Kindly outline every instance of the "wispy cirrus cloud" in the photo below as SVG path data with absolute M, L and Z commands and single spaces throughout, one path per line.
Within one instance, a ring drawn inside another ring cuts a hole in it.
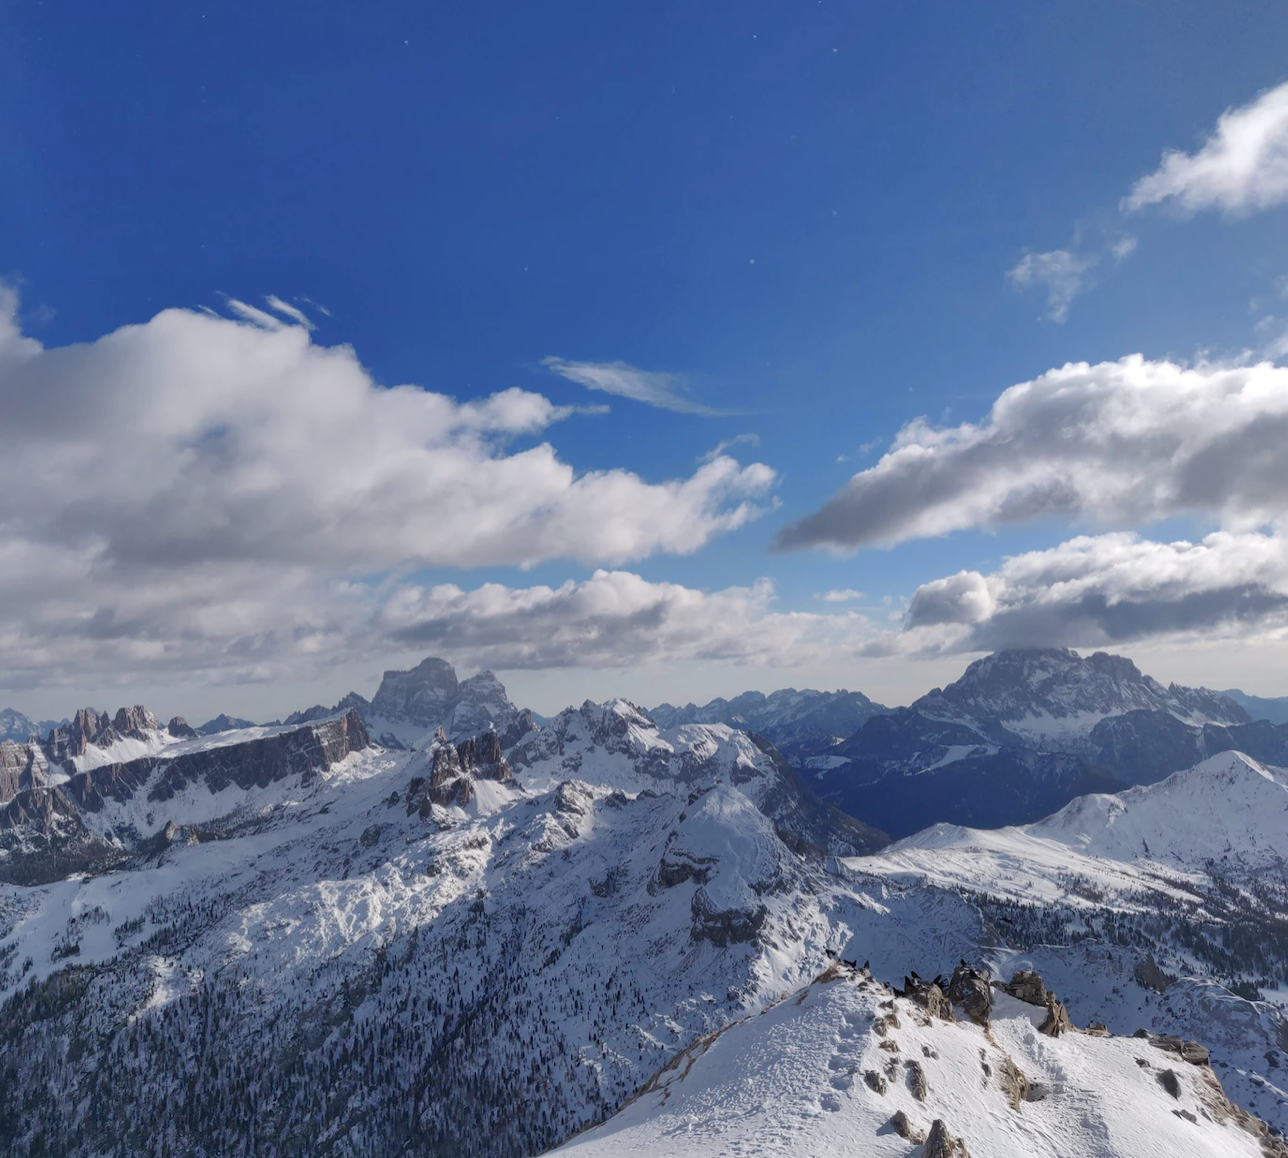
M 1091 272 L 1107 258 L 1116 263 L 1126 259 L 1136 249 L 1137 239 L 1129 235 L 1101 233 L 1097 240 L 1085 242 L 1081 229 L 1068 248 L 1042 252 L 1026 251 L 1007 273 L 1008 280 L 1017 288 L 1044 290 L 1047 295 L 1047 319 L 1062 324 L 1067 320 L 1073 300 L 1092 286 Z
M 643 370 L 621 361 L 602 363 L 568 360 L 552 356 L 543 359 L 541 364 L 551 371 L 586 388 L 618 396 L 677 413 L 715 417 L 741 415 L 744 411 L 713 408 L 692 396 L 686 376 L 677 373 Z
M 1216 126 L 1202 146 L 1192 154 L 1173 149 L 1165 152 L 1158 170 L 1138 180 L 1121 204 L 1125 212 L 1136 212 L 1148 206 L 1169 203 L 1188 216 L 1209 208 L 1232 214 L 1245 214 L 1288 203 L 1288 82 L 1265 91 L 1245 105 L 1229 109 L 1217 119 Z

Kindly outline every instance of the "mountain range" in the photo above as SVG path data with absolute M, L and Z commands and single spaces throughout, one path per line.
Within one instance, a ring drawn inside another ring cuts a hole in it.
M 822 706 L 815 692 L 780 696 L 770 717 L 681 723 L 617 699 L 567 709 L 546 722 L 515 706 L 490 672 L 461 681 L 442 659 L 387 673 L 370 702 L 357 695 L 272 725 L 197 730 L 134 706 L 109 715 L 86 708 L 36 742 L 0 742 L 0 1138 L 10 1154 L 531 1155 L 565 1143 L 577 1155 L 794 1153 L 971 1154 L 1283 1154 L 1275 1132 L 1288 1127 L 1288 781 L 1276 761 L 1237 748 L 1277 742 L 1278 730 L 1217 693 L 1157 684 L 1120 657 L 1015 651 L 972 664 L 958 682 L 893 712 L 851 698 L 845 711 L 874 709 L 841 739 L 823 711 L 779 747 L 755 725 L 795 727 Z M 879 822 L 881 786 L 925 821 L 906 832 Z M 1071 796 L 1065 764 L 1115 791 Z M 1014 815 L 1013 826 L 952 821 L 970 811 Z M 1106 732 L 1118 738 L 1112 770 L 1101 774 Z M 997 772 L 1001 752 L 1013 753 L 1014 789 Z M 1148 727 L 1178 738 L 1160 757 Z M 1134 762 L 1124 737 L 1137 737 L 1147 760 Z

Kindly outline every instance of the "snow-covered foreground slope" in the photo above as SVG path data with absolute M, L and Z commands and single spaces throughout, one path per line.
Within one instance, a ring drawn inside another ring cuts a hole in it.
M 1282 1129 L 1288 1129 L 1288 795 L 1288 776 L 1237 753 L 1224 753 L 1154 785 L 1105 796 L 1081 797 L 1044 822 L 992 831 L 940 824 L 890 846 L 875 856 L 843 860 L 838 867 L 866 889 L 879 877 L 894 891 L 940 889 L 971 899 L 991 929 L 980 945 L 979 958 L 1001 976 L 1016 968 L 1036 968 L 1056 989 L 1082 1024 L 1098 1019 L 1122 1034 L 1145 1028 L 1197 1037 L 1209 1046 L 1231 1096 Z M 1241 990 L 1261 990 L 1267 1000 L 1249 1001 L 1226 988 L 1237 983 Z
M 1260 1158 L 1279 1151 L 1263 1132 L 1232 1110 L 1212 1072 L 1143 1040 L 1067 1032 L 1055 1039 L 1036 1030 L 1045 1012 L 1003 996 L 987 1030 L 966 1020 L 950 1021 L 929 1016 L 923 1007 L 845 969 L 834 980 L 818 982 L 761 1013 L 701 1041 L 678 1057 L 634 1101 L 603 1125 L 587 1131 L 557 1152 L 572 1158 L 715 1158 L 728 1155 L 828 1158 L 842 1154 L 897 1158 L 920 1155 L 936 1120 L 976 1158 Z

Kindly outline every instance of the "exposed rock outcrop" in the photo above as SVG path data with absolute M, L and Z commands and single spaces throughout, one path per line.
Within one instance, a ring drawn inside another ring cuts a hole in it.
M 705 888 L 701 887 L 694 894 L 691 904 L 691 936 L 694 941 L 708 941 L 720 948 L 753 940 L 764 924 L 769 910 L 763 904 L 748 911 L 742 908 L 730 909 L 721 909 L 712 899 Z
M 963 1139 L 952 1137 L 942 1119 L 934 1119 L 923 1149 L 923 1158 L 970 1158 Z
M 118 834 L 111 842 L 91 832 L 82 818 L 101 812 L 109 801 L 124 803 L 145 790 L 147 803 L 164 804 L 185 790 L 199 785 L 215 795 L 232 786 L 247 790 L 297 775 L 304 785 L 337 762 L 370 744 L 368 733 L 355 711 L 344 716 L 276 735 L 181 754 L 174 757 L 150 756 L 76 772 L 55 788 L 33 783 L 21 788 L 0 810 L 0 880 L 25 884 L 45 883 L 72 872 L 99 868 L 150 847 L 147 839 Z M 83 738 L 91 720 L 98 727 L 104 718 L 86 712 L 72 726 L 79 729 L 63 738 L 71 743 Z M 135 716 L 124 721 L 132 728 L 147 717 Z M 95 735 L 101 738 L 110 727 L 103 725 Z
M 915 1144 L 921 1144 L 925 1142 L 926 1138 L 925 1132 L 916 1128 L 910 1121 L 904 1111 L 900 1110 L 895 1113 L 890 1120 L 890 1127 L 899 1136 Z
M 1159 967 L 1154 958 L 1151 951 L 1137 963 L 1134 972 L 1134 979 L 1142 986 L 1160 993 L 1164 992 L 1171 984 L 1175 982 L 1176 978 L 1167 974 Z
M 1048 991 L 1041 978 L 1035 971 L 1021 970 L 1014 972 L 1010 982 L 993 982 L 997 987 L 1017 999 L 1032 1005 L 1043 1007 L 1048 1005 Z
M 992 989 L 986 975 L 970 967 L 963 959 L 954 970 L 946 995 L 953 1005 L 960 1006 L 970 1019 L 978 1025 L 987 1027 L 992 1006 Z
M 1048 992 L 1047 1001 L 1047 1015 L 1043 1022 L 1038 1026 L 1038 1031 L 1052 1037 L 1058 1037 L 1073 1029 L 1066 1007 L 1052 993 Z
M 952 1006 L 941 985 L 942 978 L 937 978 L 933 981 L 928 982 L 921 978 L 915 972 L 905 977 L 903 990 L 896 992 L 924 1007 L 931 1016 L 948 1020 L 952 1020 Z

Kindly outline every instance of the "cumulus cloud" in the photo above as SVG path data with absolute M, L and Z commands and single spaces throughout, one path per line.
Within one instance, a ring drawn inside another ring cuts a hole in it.
M 901 430 L 891 450 L 873 467 L 856 475 L 820 509 L 782 529 L 775 544 L 781 550 L 821 546 L 840 551 L 1055 515 L 1136 526 L 1178 514 L 1212 515 L 1232 530 L 1267 524 L 1288 508 L 1288 470 L 1282 448 L 1288 441 L 1288 369 L 1266 363 L 1250 366 L 1188 366 L 1132 355 L 1114 363 L 1072 363 L 1004 391 L 982 422 L 940 429 L 919 418 Z
M 1165 152 L 1158 170 L 1138 180 L 1122 203 L 1126 212 L 1169 201 L 1187 214 L 1213 208 L 1237 214 L 1267 209 L 1288 201 L 1288 82 L 1266 91 L 1246 105 L 1228 110 L 1219 117 L 1214 131 L 1198 151 L 1189 154 L 1176 150 Z
M 1268 636 L 1288 636 L 1288 539 L 1278 532 L 1221 532 L 1197 542 L 1155 542 L 1127 532 L 1077 537 L 1049 550 L 1032 551 L 1010 558 L 993 574 L 965 571 L 920 586 L 910 602 L 904 631 L 866 644 L 868 651 L 983 651 L 1012 646 L 1109 646 L 1150 638 Z
M 706 416 L 732 416 L 743 412 L 716 409 L 702 403 L 690 396 L 685 376 L 667 372 L 642 370 L 623 362 L 599 363 L 567 360 L 553 356 L 542 359 L 542 364 L 555 373 L 586 388 L 615 395 L 674 412 Z
M 7 437 L 0 465 L 0 683 L 57 681 L 70 664 L 116 670 L 234 670 L 251 678 L 290 657 L 322 652 L 375 612 L 371 580 L 428 567 L 527 566 L 559 558 L 614 565 L 660 552 L 687 553 L 760 514 L 775 473 L 719 455 L 687 477 L 651 483 L 624 469 L 578 473 L 546 442 L 522 446 L 573 412 L 518 388 L 466 402 L 411 386 L 379 387 L 348 346 L 320 347 L 286 309 L 286 320 L 231 301 L 235 319 L 173 309 L 85 344 L 48 350 L 19 331 L 15 294 L 0 292 L 0 407 Z
M 429 587 L 403 586 L 389 598 L 377 620 L 383 635 L 397 643 L 460 657 L 466 664 L 504 669 L 571 667 L 609 667 L 690 661 L 729 662 L 762 666 L 792 666 L 852 654 L 871 631 L 863 615 L 774 612 L 774 585 L 768 580 L 709 593 L 675 584 L 651 582 L 629 572 L 599 571 L 586 581 L 517 589 L 490 583 L 469 592 L 453 584 Z
M 1096 257 L 1077 254 L 1065 249 L 1026 253 L 1006 275 L 1012 283 L 1022 288 L 1038 287 L 1047 290 L 1047 317 L 1061 324 L 1066 320 L 1072 300 L 1085 288 L 1085 275 L 1097 262 Z

